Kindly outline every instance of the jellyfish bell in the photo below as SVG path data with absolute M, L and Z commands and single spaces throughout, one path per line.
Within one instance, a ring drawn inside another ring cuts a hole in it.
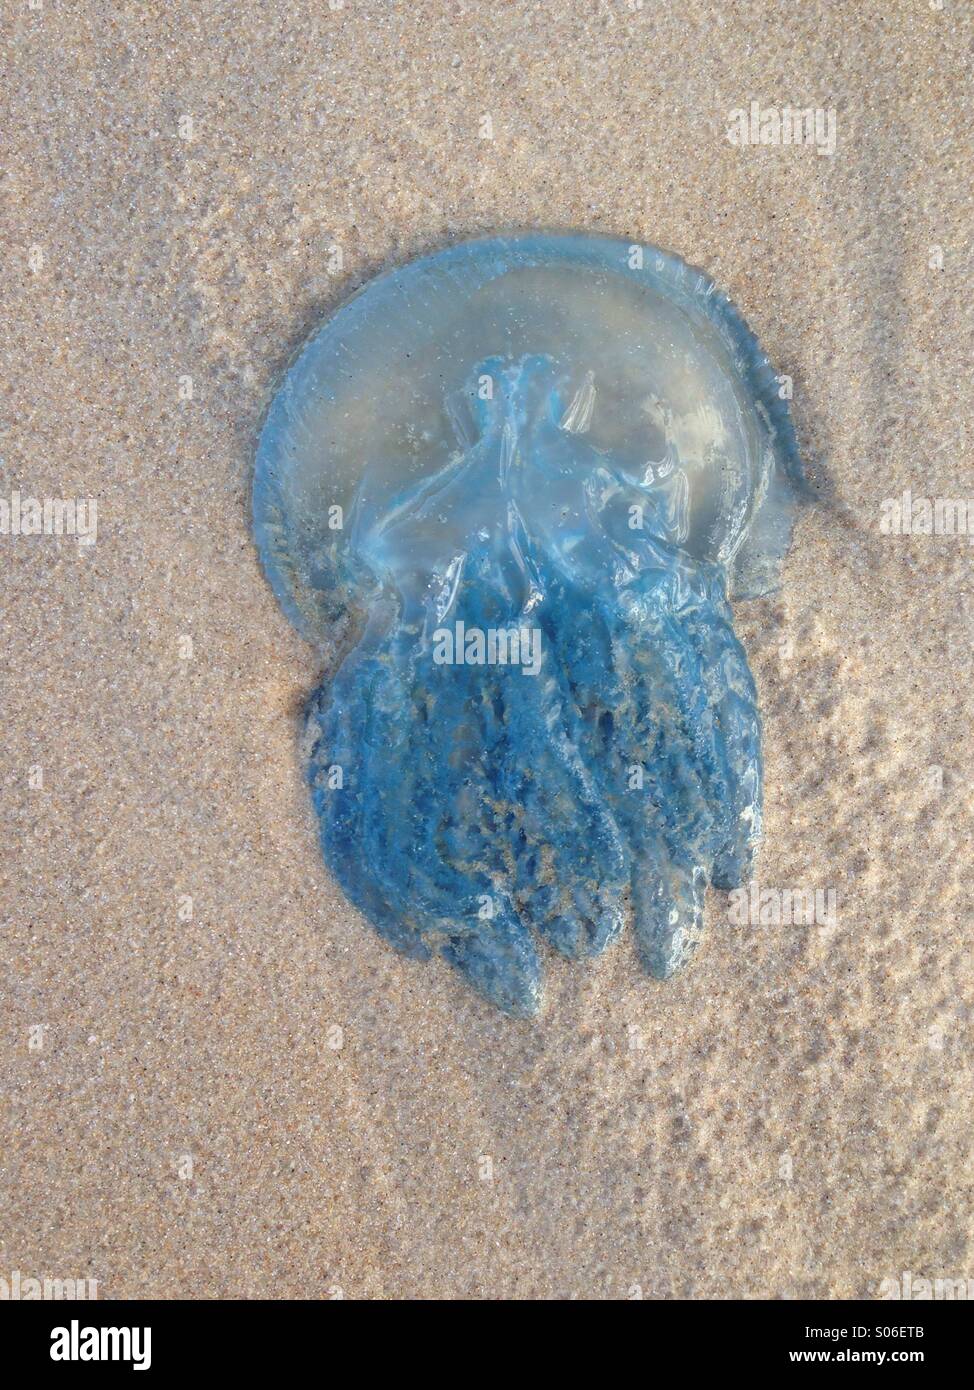
M 760 730 L 750 672 L 732 629 L 726 594 L 750 597 L 775 585 L 801 480 L 792 427 L 773 372 L 741 317 L 704 276 L 667 254 L 604 237 L 532 233 L 460 244 L 372 280 L 325 324 L 286 373 L 261 432 L 254 484 L 254 529 L 266 573 L 290 619 L 323 652 L 329 676 L 311 704 L 311 783 L 325 857 L 349 897 L 396 946 L 418 956 L 437 949 L 489 998 L 512 1013 L 535 1013 L 542 993 L 538 940 L 571 957 L 599 953 L 631 919 L 647 969 L 664 977 L 686 961 L 699 935 L 705 886 L 734 887 L 747 872 L 761 822 Z M 437 633 L 451 632 L 453 660 L 436 660 Z M 469 650 L 507 654 L 503 661 L 466 660 Z M 322 771 L 339 763 L 346 772 L 340 789 Z
M 788 538 L 799 470 L 793 430 L 772 369 L 739 314 L 706 277 L 670 254 L 605 237 L 532 233 L 463 243 L 377 277 L 360 290 L 310 339 L 286 374 L 269 410 L 259 444 L 253 494 L 255 531 L 267 574 L 286 612 L 308 639 L 329 649 L 335 641 L 341 577 L 334 566 L 347 544 L 347 530 L 334 525 L 335 507 L 347 514 L 364 474 L 404 486 L 436 472 L 462 447 L 463 429 L 476 428 L 476 405 L 490 404 L 490 365 L 545 354 L 581 383 L 590 375 L 595 398 L 586 439 L 636 478 L 653 479 L 679 469 L 689 492 L 687 553 L 725 566 L 731 596 L 749 597 L 773 587 Z

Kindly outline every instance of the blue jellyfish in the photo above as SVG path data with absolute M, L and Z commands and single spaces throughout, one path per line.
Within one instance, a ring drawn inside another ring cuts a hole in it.
M 349 899 L 396 949 L 422 960 L 437 952 L 496 1006 L 522 1017 L 540 1009 L 544 945 L 572 959 L 598 955 L 630 924 L 647 972 L 662 980 L 684 965 L 700 939 L 706 886 L 730 890 L 748 879 L 762 821 L 761 729 L 753 678 L 733 628 L 728 596 L 752 597 L 774 586 L 802 485 L 794 433 L 773 372 L 740 316 L 704 276 L 668 254 L 608 238 L 537 233 L 464 243 L 373 280 L 324 325 L 286 374 L 261 434 L 254 488 L 255 534 L 268 577 L 292 621 L 322 652 L 327 676 L 309 704 L 310 786 L 325 860 Z

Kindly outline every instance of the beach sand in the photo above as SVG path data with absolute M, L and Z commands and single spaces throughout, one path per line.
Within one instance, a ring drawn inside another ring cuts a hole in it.
M 972 496 L 972 13 L 965 0 L 782 4 L 473 3 L 107 4 L 13 6 L 5 37 L 0 497 L 97 498 L 97 540 L 2 535 L 5 753 L 0 984 L 0 1275 L 96 1278 L 100 1297 L 871 1297 L 889 1277 L 973 1278 L 971 780 L 973 551 L 967 536 L 881 534 L 883 500 Z M 803 511 L 779 595 L 735 609 L 760 690 L 766 737 L 766 836 L 757 871 L 761 888 L 836 890 L 835 926 L 736 925 L 714 892 L 706 939 L 686 973 L 663 985 L 640 973 L 630 939 L 588 966 L 547 958 L 548 1008 L 533 1024 L 500 1016 L 439 962 L 425 968 L 396 956 L 346 903 L 321 862 L 297 738 L 319 663 L 281 614 L 258 566 L 247 517 L 255 435 L 282 368 L 314 325 L 379 270 L 466 236 L 519 226 L 577 226 L 668 247 L 708 272 L 731 295 L 794 390 L 793 413 L 817 502 Z M 835 147 L 732 144 L 727 129 L 749 104 L 834 111 Z

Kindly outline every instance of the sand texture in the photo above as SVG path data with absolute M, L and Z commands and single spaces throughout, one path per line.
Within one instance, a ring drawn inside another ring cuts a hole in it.
M 44 3 L 7 6 L 0 105 L 4 271 L 0 281 L 0 498 L 97 498 L 97 543 L 46 535 L 0 535 L 3 594 L 2 930 L 0 934 L 0 1274 L 96 1278 L 101 1297 L 822 1297 L 872 1295 L 891 1276 L 974 1278 L 971 897 L 974 550 L 967 535 L 883 535 L 884 499 L 973 497 L 972 14 L 966 0 L 630 5 L 625 0 L 393 3 Z M 757 872 L 761 889 L 835 890 L 833 925 L 737 924 L 714 892 L 707 939 L 687 972 L 662 986 L 641 974 L 628 939 L 588 967 L 547 958 L 548 1008 L 539 1023 L 512 1022 L 470 993 L 443 963 L 425 967 L 398 958 L 345 902 L 320 861 L 299 748 L 301 713 L 319 666 L 280 612 L 257 564 L 247 513 L 256 431 L 282 368 L 315 324 L 376 271 L 466 235 L 543 225 L 584 227 L 670 248 L 704 269 L 734 298 L 793 391 L 795 424 L 818 502 L 802 514 L 779 596 L 736 607 L 765 714 L 767 833 Z M 833 111 L 835 147 L 731 144 L 731 113 L 752 103 Z

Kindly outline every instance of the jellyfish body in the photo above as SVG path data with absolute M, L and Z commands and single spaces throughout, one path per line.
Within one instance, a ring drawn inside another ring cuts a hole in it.
M 370 317 L 312 345 L 282 389 L 263 434 L 255 494 L 257 533 L 268 572 L 289 613 L 331 653 L 333 669 L 309 705 L 310 780 L 324 857 L 347 896 L 394 946 L 415 958 L 438 952 L 490 1000 L 514 1015 L 533 1015 L 541 1002 L 543 944 L 570 958 L 598 955 L 631 922 L 646 969 L 662 979 L 684 964 L 699 940 L 706 887 L 732 888 L 747 878 L 761 827 L 761 736 L 754 684 L 730 618 L 728 576 L 758 588 L 783 552 L 798 477 L 790 426 L 769 392 L 770 370 L 726 300 L 705 304 L 701 323 L 672 290 L 664 257 L 657 281 L 641 285 L 619 243 L 599 239 L 537 236 L 465 245 L 425 263 Z M 355 421 L 359 404 L 324 371 L 364 343 L 387 342 L 390 319 L 407 345 L 399 384 L 405 398 L 364 426 L 361 464 L 343 468 L 336 421 Z M 413 308 L 413 336 L 395 314 Z M 588 297 L 571 281 L 589 273 Z

